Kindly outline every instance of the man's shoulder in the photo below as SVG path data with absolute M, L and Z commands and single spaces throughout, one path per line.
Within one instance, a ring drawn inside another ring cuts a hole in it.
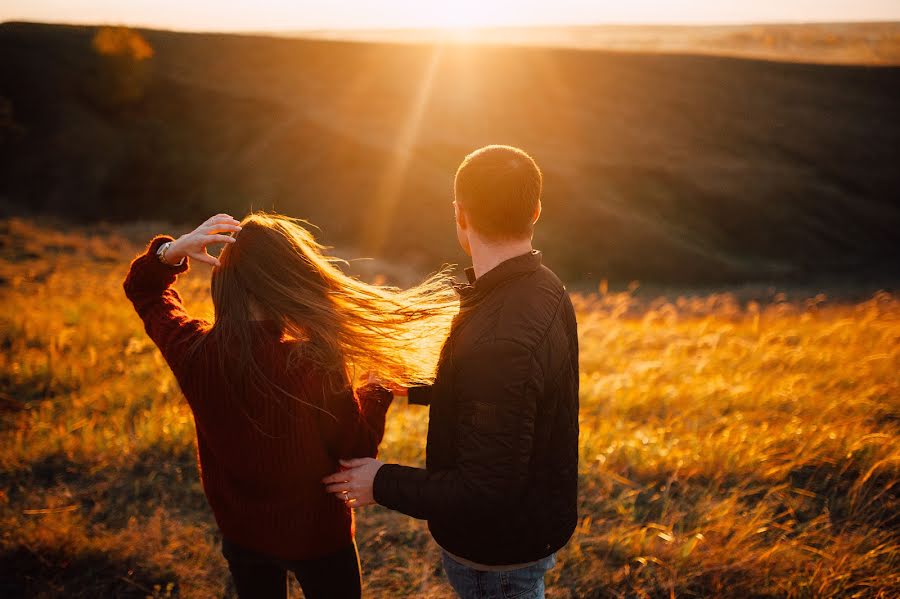
M 510 316 L 533 317 L 545 307 L 550 306 L 555 307 L 566 294 L 565 286 L 553 271 L 542 264 L 531 273 L 513 282 L 505 293 L 504 304 Z
M 556 318 L 560 305 L 567 296 L 565 287 L 556 275 L 547 267 L 542 266 L 531 273 L 511 283 L 504 291 L 503 296 L 496 306 L 491 319 L 495 339 L 513 341 L 532 348 L 536 347 L 544 334 Z
M 556 274 L 555 272 L 545 265 L 542 264 L 534 273 L 537 282 L 549 285 L 555 288 L 561 293 L 565 293 L 565 286 L 561 280 Z

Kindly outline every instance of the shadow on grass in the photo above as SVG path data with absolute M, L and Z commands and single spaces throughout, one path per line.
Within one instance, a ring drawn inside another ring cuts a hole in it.
M 6 495 L 0 506 L 0 528 L 11 527 L 0 537 L 0 597 L 133 597 L 222 596 L 223 565 L 210 532 L 216 528 L 199 482 L 193 447 L 169 448 L 152 446 L 137 454 L 84 463 L 69 458 L 63 453 L 51 454 L 15 470 L 0 472 L 0 491 Z
M 615 510 L 616 498 L 625 496 L 634 522 L 653 523 L 668 520 L 672 510 L 679 512 L 678 529 L 690 531 L 701 527 L 706 517 L 705 508 L 691 509 L 691 506 L 704 506 L 707 499 L 726 498 L 738 493 L 743 507 L 752 508 L 763 502 L 771 503 L 773 513 L 779 514 L 781 520 L 791 520 L 801 525 L 825 515 L 837 534 L 844 530 L 861 527 L 890 531 L 900 529 L 900 482 L 892 470 L 869 471 L 870 467 L 861 455 L 837 463 L 825 462 L 796 464 L 781 481 L 768 480 L 750 473 L 726 473 L 716 476 L 702 474 L 684 478 L 673 472 L 662 472 L 651 478 L 626 473 L 626 477 L 633 481 L 638 487 L 615 486 L 610 497 L 613 501 L 602 501 L 582 506 L 596 517 L 619 518 Z M 594 474 L 582 472 L 581 477 L 582 488 L 588 487 Z M 770 495 L 771 491 L 779 487 L 783 490 L 775 495 Z
M 805 509 L 795 510 L 794 517 L 801 521 L 812 519 L 822 513 L 826 513 L 837 532 L 862 524 L 887 531 L 900 530 L 900 483 L 892 473 L 883 471 L 867 471 L 849 460 L 846 464 L 833 464 L 829 463 L 800 465 L 791 471 L 789 477 L 792 487 L 813 493 L 806 505 Z
M 72 555 L 61 549 L 54 552 L 41 551 L 40 555 L 21 545 L 0 549 L 0 596 L 9 599 L 40 596 L 71 596 L 72 590 L 77 589 L 77 597 L 88 597 L 144 598 L 150 596 L 178 596 L 177 578 L 174 572 L 118 559 L 97 551 L 79 551 L 78 555 Z
M 44 506 L 30 504 L 36 497 L 59 495 L 69 496 L 88 520 L 112 528 L 123 528 L 132 517 L 145 518 L 161 508 L 176 517 L 191 521 L 213 521 L 203 492 L 193 449 L 174 451 L 170 448 L 154 446 L 119 464 L 102 465 L 77 463 L 60 453 L 47 456 L 21 469 L 9 472 L 0 472 L 0 488 L 5 488 L 10 505 L 27 509 Z

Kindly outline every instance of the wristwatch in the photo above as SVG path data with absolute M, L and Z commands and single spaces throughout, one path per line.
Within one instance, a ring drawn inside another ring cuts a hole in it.
M 166 261 L 165 256 L 171 245 L 172 241 L 161 244 L 156 253 L 157 257 L 159 261 L 168 266 L 176 267 L 181 266 L 184 262 L 184 257 L 176 264 L 172 264 Z

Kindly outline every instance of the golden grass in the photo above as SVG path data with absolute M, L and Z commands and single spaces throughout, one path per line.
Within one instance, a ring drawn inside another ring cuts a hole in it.
M 548 597 L 888 597 L 900 595 L 900 542 L 898 514 L 900 386 L 900 298 L 884 292 L 865 302 L 844 304 L 821 296 L 805 301 L 742 305 L 728 293 L 645 303 L 626 293 L 576 296 L 582 350 L 580 526 L 548 576 Z M 120 291 L 127 262 L 139 248 L 117 229 L 91 236 L 14 220 L 0 223 L 0 345 L 0 595 L 213 597 L 225 592 L 228 572 L 218 551 L 218 538 L 196 475 L 193 421 L 172 377 Z M 423 524 L 375 506 L 360 513 L 357 531 L 368 597 L 449 597 L 437 550 Z M 401 403 L 391 408 L 382 458 L 421 465 L 428 412 Z M 207 269 L 198 267 L 178 285 L 193 311 L 208 314 Z M 149 238 L 149 226 L 133 239 Z

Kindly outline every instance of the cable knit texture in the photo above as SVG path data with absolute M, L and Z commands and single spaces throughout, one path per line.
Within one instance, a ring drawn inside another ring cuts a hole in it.
M 346 385 L 333 380 L 302 360 L 288 369 L 287 358 L 294 341 L 284 340 L 272 320 L 254 323 L 253 349 L 256 360 L 270 380 L 301 400 L 262 395 L 251 388 L 230 389 L 222 376 L 219 356 L 223 349 L 206 340 L 198 353 L 190 350 L 207 333 L 210 323 L 189 316 L 173 286 L 178 275 L 188 271 L 188 261 L 176 268 L 160 263 L 155 252 L 171 237 L 155 237 L 145 253 L 134 259 L 124 283 L 125 292 L 174 374 L 194 416 L 201 478 L 206 495 L 222 534 L 236 544 L 280 559 L 301 560 L 332 554 L 349 544 L 354 535 L 352 511 L 325 491 L 321 478 L 339 469 L 338 458 L 375 456 L 384 430 L 385 415 L 392 398 L 391 392 L 377 385 L 366 385 L 355 392 Z

